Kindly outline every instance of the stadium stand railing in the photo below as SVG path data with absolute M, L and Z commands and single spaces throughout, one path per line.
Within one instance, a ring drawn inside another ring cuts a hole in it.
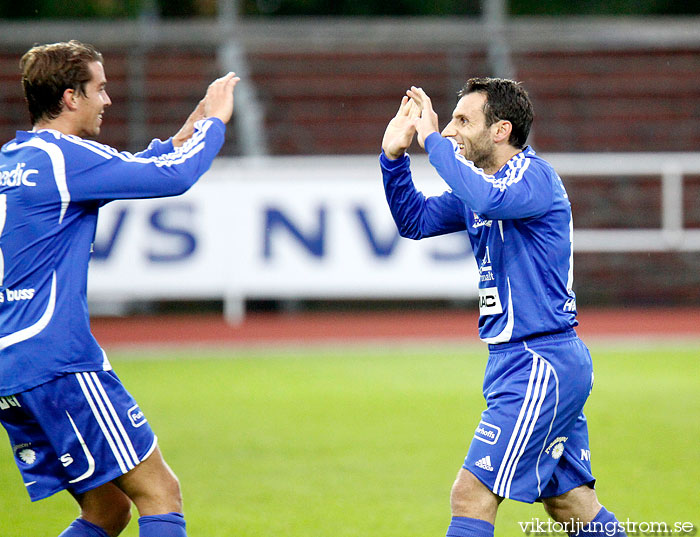
M 422 85 L 431 95 L 442 119 L 451 112 L 459 88 L 468 76 L 493 74 L 489 61 L 489 30 L 478 18 L 312 19 L 244 19 L 228 28 L 213 20 L 160 22 L 147 27 L 137 21 L 0 22 L 0 135 L 6 140 L 28 124 L 17 69 L 19 55 L 33 44 L 74 38 L 93 43 L 105 53 L 112 106 L 105 117 L 102 141 L 123 149 L 139 150 L 153 137 L 165 137 L 176 131 L 212 79 L 233 66 L 222 66 L 226 43 L 234 39 L 247 62 L 248 80 L 260 104 L 258 117 L 229 129 L 222 156 L 251 154 L 242 142 L 251 123 L 262 123 L 268 153 L 273 156 L 378 154 L 382 131 L 408 84 Z M 516 18 L 505 21 L 501 36 L 506 40 L 515 76 L 528 87 L 537 112 L 532 144 L 540 153 L 558 155 L 574 205 L 579 230 L 596 229 L 595 234 L 579 233 L 577 268 L 579 286 L 593 298 L 616 303 L 630 296 L 648 303 L 677 302 L 700 303 L 700 248 L 696 234 L 700 226 L 698 152 L 700 141 L 700 17 L 629 18 Z M 620 168 L 622 161 L 634 162 L 633 171 Z M 616 153 L 644 153 L 621 159 Z M 568 168 L 567 162 L 582 166 L 577 170 Z M 241 105 L 236 114 L 249 113 Z

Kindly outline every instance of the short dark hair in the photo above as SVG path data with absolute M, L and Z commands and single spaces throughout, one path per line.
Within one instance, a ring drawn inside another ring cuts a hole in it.
M 103 57 L 94 47 L 75 40 L 71 41 L 34 46 L 22 56 L 19 64 L 22 74 L 22 83 L 32 125 L 43 119 L 54 119 L 59 116 L 62 110 L 62 96 L 66 89 L 72 89 L 85 96 L 85 84 L 91 80 L 92 75 L 88 64 L 95 62 L 103 62 Z
M 460 99 L 468 94 L 476 92 L 485 94 L 487 99 L 484 108 L 484 112 L 486 120 L 486 126 L 490 126 L 498 120 L 508 120 L 512 125 L 512 131 L 509 138 L 509 142 L 512 146 L 522 149 L 525 145 L 534 117 L 533 107 L 528 94 L 521 83 L 512 80 L 500 78 L 478 77 L 469 79 L 457 95 Z

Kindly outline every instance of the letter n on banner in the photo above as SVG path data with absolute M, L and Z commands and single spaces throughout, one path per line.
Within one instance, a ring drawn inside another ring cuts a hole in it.
M 270 259 L 273 255 L 273 236 L 278 236 L 280 232 L 285 232 L 293 237 L 312 255 L 316 257 L 323 257 L 324 253 L 326 218 L 326 210 L 322 207 L 318 208 L 317 226 L 315 230 L 305 233 L 297 227 L 291 219 L 280 210 L 276 208 L 268 207 L 265 211 L 264 244 L 264 259 Z

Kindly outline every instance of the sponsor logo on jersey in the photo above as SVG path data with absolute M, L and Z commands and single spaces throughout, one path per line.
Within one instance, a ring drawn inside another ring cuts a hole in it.
M 493 471 L 494 469 L 491 462 L 490 456 L 486 456 L 478 460 L 474 465 L 478 467 L 488 471 Z
M 564 445 L 568 438 L 563 436 L 554 439 L 545 450 L 545 454 L 550 454 L 555 459 L 559 459 L 564 451 Z
M 9 171 L 0 171 L 0 186 L 28 186 L 33 187 L 37 184 L 28 178 L 40 172 L 36 169 L 23 169 L 27 164 L 22 162 L 17 164 L 15 168 Z
M 128 413 L 129 419 L 133 427 L 139 427 L 146 423 L 147 421 L 144 414 L 140 409 L 138 405 L 136 405 L 129 409 Z
M 483 421 L 481 421 L 477 427 L 475 431 L 474 438 L 481 441 L 492 445 L 496 443 L 500 437 L 501 431 L 500 427 L 494 425 Z
M 489 270 L 489 271 L 481 273 L 480 276 L 480 281 L 482 282 L 495 280 L 495 278 L 492 271 Z
M 493 281 L 495 278 L 493 272 L 490 253 L 489 247 L 487 245 L 486 249 L 485 254 L 481 262 L 479 267 L 480 279 L 481 282 L 488 281 Z
M 479 305 L 480 315 L 491 315 L 503 313 L 503 310 L 500 299 L 498 289 L 497 287 L 487 287 L 485 288 L 479 288 Z
M 590 461 L 591 454 L 589 449 L 581 449 L 581 457 L 580 457 L 582 461 Z
M 476 229 L 480 227 L 486 226 L 487 227 L 491 227 L 493 223 L 493 220 L 486 220 L 481 218 L 477 213 L 473 212 L 474 223 L 473 223 L 472 227 Z
M 6 289 L 4 294 L 0 293 L 0 303 L 7 301 L 8 302 L 13 302 L 33 299 L 35 294 L 35 289 L 18 289 L 14 290 L 10 289 Z
M 0 410 L 5 410 L 11 407 L 21 407 L 15 396 L 4 396 L 0 398 Z
M 68 466 L 74 462 L 74 460 L 70 453 L 65 453 L 59 457 L 59 459 L 64 467 Z

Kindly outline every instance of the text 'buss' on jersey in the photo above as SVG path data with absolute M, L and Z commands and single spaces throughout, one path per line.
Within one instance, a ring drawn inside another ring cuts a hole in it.
M 4 293 L 0 293 L 0 303 L 9 302 L 13 302 L 33 299 L 35 294 L 35 289 L 18 289 L 16 290 L 6 289 Z

